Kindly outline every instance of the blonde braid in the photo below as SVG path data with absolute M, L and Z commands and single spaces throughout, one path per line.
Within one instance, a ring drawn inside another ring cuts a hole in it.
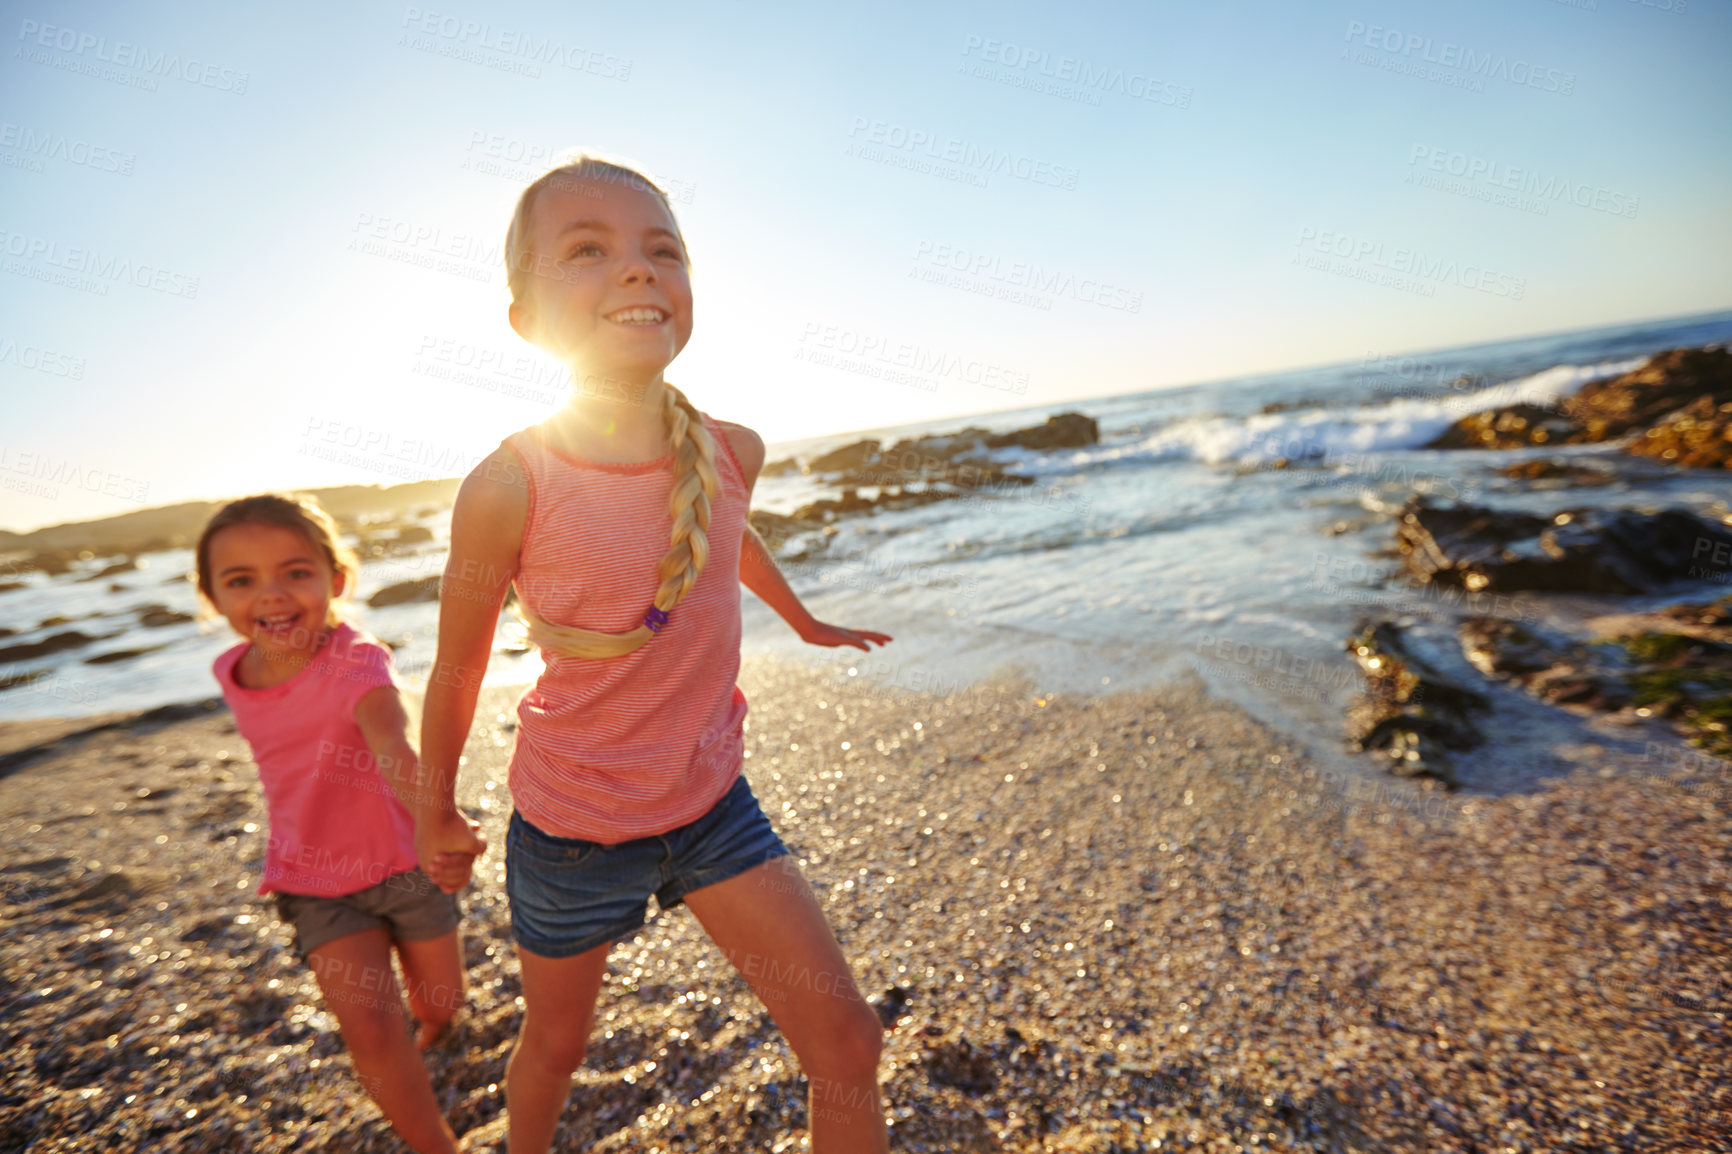
M 694 405 L 673 385 L 664 383 L 664 421 L 675 457 L 668 509 L 672 521 L 671 546 L 659 564 L 660 585 L 653 599 L 653 609 L 668 614 L 690 592 L 708 558 L 711 503 L 719 489 L 714 440 Z M 529 639 L 540 648 L 568 656 L 596 659 L 627 655 L 647 643 L 656 631 L 645 623 L 626 633 L 612 634 L 553 624 L 536 615 L 518 600 L 518 614 L 526 625 Z

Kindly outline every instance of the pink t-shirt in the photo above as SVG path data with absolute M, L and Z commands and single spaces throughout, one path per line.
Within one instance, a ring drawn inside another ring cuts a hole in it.
M 251 748 L 267 802 L 270 829 L 259 895 L 275 891 L 327 897 L 358 892 L 417 865 L 412 817 L 381 774 L 354 716 L 360 699 L 376 687 L 397 685 L 389 650 L 344 622 L 338 626 L 311 662 L 286 681 L 263 688 L 246 688 L 235 681 L 234 669 L 252 643 L 243 641 L 220 655 L 212 667 L 239 731 Z

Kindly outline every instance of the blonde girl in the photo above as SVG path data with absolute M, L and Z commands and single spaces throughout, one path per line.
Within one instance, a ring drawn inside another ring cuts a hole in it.
M 196 577 L 199 593 L 244 640 L 217 657 L 212 670 L 257 765 L 270 817 L 260 894 L 273 893 L 280 919 L 294 928 L 296 952 L 313 970 L 362 1084 L 406 1143 L 421 1154 L 454 1152 L 454 1134 L 440 1113 L 419 1051 L 442 1036 L 465 993 L 453 894 L 467 880 L 473 857 L 485 847 L 468 822 L 444 828 L 438 884 L 417 866 L 416 827 L 404 800 L 413 801 L 417 764 L 389 650 L 339 617 L 336 608 L 357 577 L 357 559 L 341 546 L 331 518 L 313 501 L 267 494 L 233 501 L 213 515 L 196 544 Z M 391 959 L 396 952 L 419 1031 L 411 1040 Z
M 505 241 L 513 329 L 572 367 L 572 399 L 554 417 L 509 437 L 463 481 L 453 512 L 451 552 L 441 594 L 438 652 L 423 719 L 423 759 L 440 798 L 448 798 L 490 654 L 498 613 L 512 584 L 547 668 L 521 699 L 509 780 L 515 806 L 507 841 L 507 885 L 526 1010 L 505 1080 L 511 1154 L 547 1151 L 586 1045 L 611 943 L 641 928 L 651 892 L 664 907 L 684 902 L 769 1009 L 810 1078 L 812 1149 L 824 1154 L 887 1149 L 877 1078 L 882 1036 L 820 907 L 742 777 L 745 697 L 738 687 L 741 583 L 752 589 L 813 645 L 871 647 L 889 636 L 821 624 L 804 609 L 745 520 L 752 486 L 765 458 L 762 440 L 748 428 L 710 418 L 662 376 L 693 331 L 690 261 L 665 192 L 632 168 L 587 156 L 545 175 L 523 191 Z M 429 843 L 466 849 L 456 811 L 444 803 L 445 825 L 430 827 Z

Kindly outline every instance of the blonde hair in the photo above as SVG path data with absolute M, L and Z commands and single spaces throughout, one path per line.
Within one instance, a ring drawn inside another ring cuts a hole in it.
M 644 623 L 625 633 L 613 634 L 554 624 L 539 617 L 518 599 L 515 610 L 526 626 L 529 639 L 540 648 L 568 656 L 595 659 L 623 656 L 640 648 L 654 636 L 678 603 L 690 592 L 707 560 L 711 505 L 719 489 L 715 443 L 697 408 L 678 388 L 664 381 L 662 417 L 673 457 L 671 469 L 674 481 L 669 497 L 670 547 L 657 568 L 661 580 Z M 690 269 L 684 241 L 666 192 L 634 168 L 589 154 L 580 154 L 575 160 L 543 174 L 521 193 L 505 237 L 504 254 L 507 267 L 507 283 L 514 305 L 529 295 L 531 270 L 536 258 L 530 238 L 532 214 L 538 195 L 547 188 L 571 187 L 578 181 L 621 182 L 659 197 L 679 237 L 682 262 Z
M 344 577 L 343 592 L 332 599 L 332 615 L 336 617 L 339 606 L 357 587 L 360 564 L 355 552 L 340 543 L 338 526 L 313 496 L 261 494 L 232 501 L 218 510 L 204 527 L 196 544 L 194 578 L 205 605 L 215 611 L 214 585 L 210 559 L 211 542 L 223 529 L 244 524 L 260 524 L 287 529 L 303 536 L 314 549 L 322 554 L 334 574 Z

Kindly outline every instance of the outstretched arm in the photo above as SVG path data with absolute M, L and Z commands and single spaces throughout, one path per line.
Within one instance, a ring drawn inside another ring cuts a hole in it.
M 739 571 L 741 582 L 774 610 L 808 643 L 826 646 L 850 645 L 869 651 L 872 643 L 882 645 L 893 639 L 889 635 L 867 630 L 852 630 L 820 622 L 813 617 L 790 587 L 766 544 L 749 523 L 742 534 Z M 765 450 L 761 439 L 751 428 L 723 422 L 722 426 L 744 474 L 748 489 L 752 488 L 764 462 Z

